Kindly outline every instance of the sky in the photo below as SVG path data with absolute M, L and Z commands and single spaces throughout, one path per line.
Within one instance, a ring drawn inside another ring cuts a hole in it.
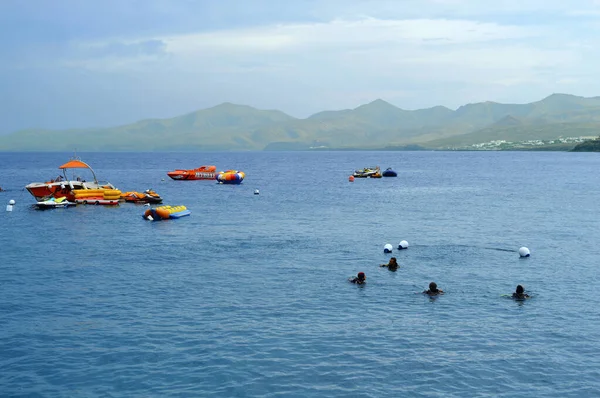
M 353 108 L 380 98 L 404 109 L 419 109 L 441 105 L 454 109 L 464 104 L 479 102 L 526 103 L 540 100 L 553 93 L 566 93 L 588 97 L 600 95 L 600 0 L 272 0 L 1 0 L 0 11 L 0 134 L 31 128 L 56 129 L 117 126 L 149 118 L 168 118 L 229 102 L 264 109 L 277 109 L 301 119 L 319 111 Z

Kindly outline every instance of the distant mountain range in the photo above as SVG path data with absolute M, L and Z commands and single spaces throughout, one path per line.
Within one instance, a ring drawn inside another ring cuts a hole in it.
M 276 110 L 260 110 L 247 106 L 227 103 L 169 119 L 150 119 L 119 127 L 54 131 L 46 130 L 23 130 L 0 138 L 0 151 L 141 151 L 267 150 L 370 149 L 470 149 L 489 142 L 506 141 L 510 142 L 543 141 L 552 143 L 564 137 L 595 137 L 600 135 L 600 97 L 588 98 L 565 94 L 553 94 L 539 101 L 526 104 L 506 104 L 487 102 L 463 105 L 455 111 L 442 106 L 409 111 L 401 109 L 380 99 L 353 109 L 320 112 L 304 119 L 298 119 Z M 569 149 L 576 145 L 567 143 L 558 148 Z

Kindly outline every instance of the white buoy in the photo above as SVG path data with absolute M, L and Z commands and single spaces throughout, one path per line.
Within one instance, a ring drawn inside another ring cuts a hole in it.
M 522 247 L 520 248 L 519 248 L 518 252 L 521 258 L 522 257 L 529 257 L 530 255 L 530 250 L 526 247 Z
M 255 189 L 254 191 L 254 195 L 259 195 L 259 193 L 260 193 L 258 189 Z
M 386 244 L 384 247 L 384 253 L 391 253 L 393 249 L 393 246 L 390 244 Z
M 12 212 L 13 210 L 13 206 L 15 205 L 15 201 L 11 199 L 8 204 L 6 208 L 7 213 L 8 212 Z
M 407 249 L 409 245 L 407 241 L 405 240 L 403 240 L 399 242 L 398 246 L 398 250 Z

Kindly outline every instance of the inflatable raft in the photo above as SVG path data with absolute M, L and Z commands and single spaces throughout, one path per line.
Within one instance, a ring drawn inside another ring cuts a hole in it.
M 391 168 L 387 168 L 382 174 L 383 177 L 397 177 L 397 172 L 395 171 Z
M 166 205 L 150 209 L 147 209 L 142 217 L 147 220 L 154 221 L 169 219 L 174 219 L 179 218 L 190 215 L 191 211 L 186 208 L 187 207 L 182 205 L 178 206 L 172 206 Z
M 72 190 L 75 198 L 75 202 L 79 204 L 109 205 L 118 205 L 121 195 L 121 191 L 116 189 L 103 189 L 78 189 Z
M 216 179 L 218 183 L 225 184 L 240 184 L 245 177 L 245 173 L 241 171 L 233 170 L 227 170 L 217 174 Z

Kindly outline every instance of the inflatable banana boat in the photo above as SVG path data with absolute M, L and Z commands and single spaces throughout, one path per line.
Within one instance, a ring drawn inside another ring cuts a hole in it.
M 161 206 L 151 209 L 147 209 L 142 217 L 147 220 L 154 221 L 169 219 L 173 219 L 180 218 L 186 216 L 188 216 L 192 213 L 186 207 L 182 205 L 178 206 L 171 206 L 167 205 L 165 206 Z
M 79 204 L 111 205 L 118 205 L 121 195 L 121 191 L 116 189 L 74 189 L 72 191 L 74 195 L 75 202 Z

